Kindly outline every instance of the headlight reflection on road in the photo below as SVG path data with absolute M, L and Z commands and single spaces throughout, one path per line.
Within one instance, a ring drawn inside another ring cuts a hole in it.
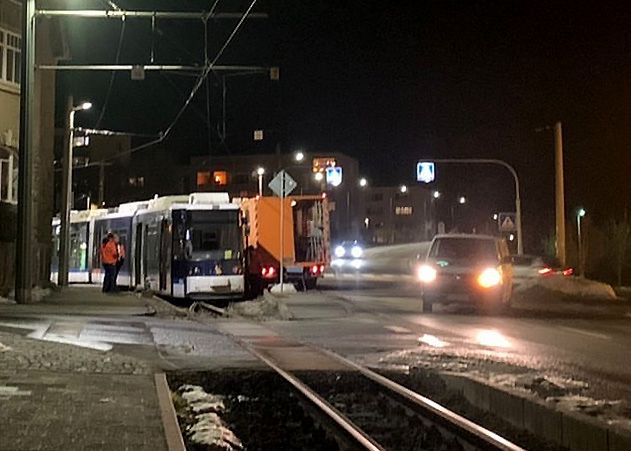
M 446 342 L 433 335 L 429 334 L 425 334 L 417 340 L 421 343 L 423 343 L 436 348 L 441 348 L 449 345 L 450 344 Z
M 506 348 L 512 347 L 507 338 L 499 332 L 495 330 L 489 330 L 487 329 L 478 331 L 475 338 L 478 344 L 489 347 Z

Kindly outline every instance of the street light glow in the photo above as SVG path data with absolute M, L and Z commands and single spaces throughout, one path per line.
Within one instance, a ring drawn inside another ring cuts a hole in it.
M 584 208 L 580 208 L 578 211 L 578 217 L 582 218 L 583 217 L 586 215 L 586 210 Z
M 401 193 L 405 193 L 409 190 L 408 189 L 406 185 L 401 185 L 400 187 L 400 191 Z
M 324 178 L 324 176 L 322 172 L 316 172 L 314 175 L 314 179 L 319 182 L 323 180 Z
M 465 204 L 466 202 L 466 197 L 464 196 L 460 196 L 458 200 L 458 203 L 461 204 Z
M 92 108 L 92 103 L 90 102 L 85 102 L 81 104 L 80 107 L 83 110 L 88 110 Z
M 496 213 L 494 214 L 493 215 L 493 220 L 498 220 L 498 214 Z
M 258 167 L 256 170 L 257 175 L 260 176 L 264 175 L 265 173 L 265 169 L 262 167 Z
M 362 187 L 366 187 L 368 182 L 367 183 L 367 179 L 362 177 L 363 178 L 360 178 L 359 182 L 359 186 Z
M 434 199 L 436 199 L 440 198 L 441 194 L 439 191 L 433 191 L 432 195 Z
M 294 157 L 297 162 L 301 162 L 304 160 L 305 156 L 303 152 L 301 151 L 297 151 L 294 156 Z

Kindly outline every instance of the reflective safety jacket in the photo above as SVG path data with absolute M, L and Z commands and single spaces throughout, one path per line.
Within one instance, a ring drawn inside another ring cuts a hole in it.
M 101 260 L 103 264 L 114 265 L 117 263 L 119 256 L 118 252 L 118 248 L 114 240 L 110 240 L 101 246 Z

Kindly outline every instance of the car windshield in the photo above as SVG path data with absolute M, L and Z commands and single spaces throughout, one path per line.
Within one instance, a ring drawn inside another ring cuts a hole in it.
M 453 238 L 447 238 L 443 239 L 439 239 L 435 241 L 430 252 L 430 257 L 434 259 L 457 260 L 469 260 L 473 261 L 488 260 L 493 260 L 497 259 L 497 251 L 495 241 L 490 239 Z

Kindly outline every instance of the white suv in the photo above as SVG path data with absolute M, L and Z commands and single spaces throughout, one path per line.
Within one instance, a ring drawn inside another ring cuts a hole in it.
M 462 234 L 451 234 L 447 235 L 438 235 L 433 239 L 426 257 L 417 268 L 417 277 L 421 284 L 423 304 L 423 312 L 431 312 L 433 303 L 470 303 L 483 310 L 495 310 L 510 305 L 513 272 L 508 247 L 504 240 L 493 236 Z

